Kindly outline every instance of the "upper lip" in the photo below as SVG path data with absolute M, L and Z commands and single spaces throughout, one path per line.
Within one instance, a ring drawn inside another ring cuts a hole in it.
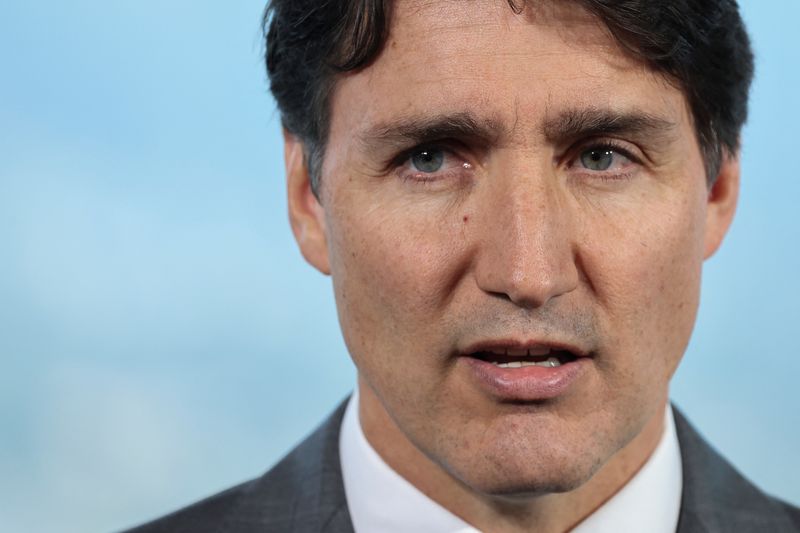
M 556 352 L 568 352 L 576 357 L 586 357 L 590 355 L 590 351 L 583 348 L 572 342 L 557 340 L 536 340 L 522 341 L 511 339 L 488 339 L 475 342 L 468 345 L 461 351 L 462 355 L 470 355 L 480 353 L 491 353 L 513 357 L 534 356 L 541 356 Z

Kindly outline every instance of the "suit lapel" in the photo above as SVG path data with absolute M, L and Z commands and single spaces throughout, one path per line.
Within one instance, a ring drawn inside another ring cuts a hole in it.
M 303 532 L 354 533 L 345 497 L 339 457 L 339 431 L 347 400 L 345 400 L 319 428 L 264 476 L 254 481 L 242 495 L 239 502 L 228 516 L 223 533 Z
M 710 533 L 734 531 L 744 533 L 796 531 L 791 521 L 781 504 L 767 496 L 743 477 L 723 458 L 703 440 L 678 409 L 673 407 L 682 460 L 683 486 L 681 508 L 677 533 Z

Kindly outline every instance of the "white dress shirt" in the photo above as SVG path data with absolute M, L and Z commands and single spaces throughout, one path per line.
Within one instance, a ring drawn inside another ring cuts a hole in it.
M 351 519 L 356 533 L 476 533 L 476 529 L 425 495 L 386 464 L 365 438 L 360 423 L 358 411 L 358 391 L 356 390 L 350 400 L 343 419 L 340 436 L 340 456 L 345 492 Z M 674 533 L 677 527 L 682 489 L 681 457 L 671 409 L 668 407 L 663 435 L 654 453 L 630 481 L 608 501 L 571 531 L 578 533 L 624 533 L 629 532 Z

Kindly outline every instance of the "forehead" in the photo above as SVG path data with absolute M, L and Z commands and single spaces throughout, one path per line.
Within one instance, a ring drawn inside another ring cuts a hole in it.
M 394 5 L 386 55 L 390 57 L 395 47 L 402 45 L 403 51 L 432 56 L 442 53 L 466 53 L 468 58 L 478 55 L 491 40 L 497 44 L 486 51 L 506 51 L 500 58 L 500 65 L 517 55 L 539 49 L 545 54 L 549 52 L 551 41 L 556 40 L 568 45 L 594 47 L 597 52 L 606 54 L 618 51 L 616 42 L 602 22 L 576 1 L 562 0 L 515 1 L 521 9 L 513 9 L 508 0 L 398 0 Z M 496 41 L 498 37 L 510 41 Z M 523 44 L 522 48 L 514 47 Z
M 688 121 L 685 99 L 676 87 L 646 65 L 622 50 L 603 23 L 576 3 L 569 1 L 528 2 L 522 13 L 515 13 L 506 0 L 401 0 L 395 3 L 389 35 L 384 49 L 373 64 L 361 71 L 343 76 L 338 83 L 331 102 L 331 139 L 361 131 L 404 115 L 478 113 L 522 137 L 535 130 L 541 122 L 568 111 L 590 108 L 623 112 L 637 110 L 675 122 Z

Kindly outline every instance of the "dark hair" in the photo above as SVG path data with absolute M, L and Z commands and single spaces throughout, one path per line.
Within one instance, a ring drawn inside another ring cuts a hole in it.
M 625 49 L 677 83 L 684 93 L 690 106 L 709 181 L 715 179 L 724 153 L 734 153 L 738 150 L 740 131 L 746 119 L 749 88 L 753 77 L 753 57 L 748 37 L 735 0 L 572 0 L 598 17 Z M 303 142 L 313 188 L 316 192 L 329 128 L 329 98 L 338 74 L 366 67 L 378 56 L 387 38 L 392 0 L 270 0 L 263 21 L 266 38 L 266 64 L 272 92 L 277 102 L 284 127 Z M 525 0 L 507 0 L 517 13 L 524 8 Z

